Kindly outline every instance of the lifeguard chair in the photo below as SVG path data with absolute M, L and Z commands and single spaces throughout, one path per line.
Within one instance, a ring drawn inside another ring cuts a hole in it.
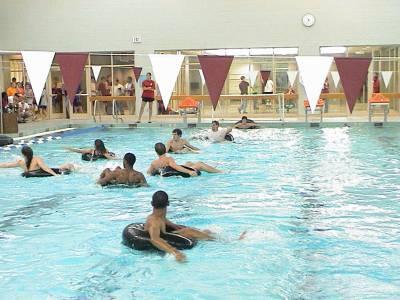
M 369 122 L 371 122 L 374 111 L 377 108 L 381 108 L 383 109 L 384 117 L 384 122 L 387 122 L 387 117 L 389 112 L 390 106 L 390 99 L 385 97 L 379 93 L 375 93 L 368 101 L 368 114 Z
M 324 105 L 324 101 L 323 99 L 319 99 L 316 106 L 315 111 L 319 111 L 320 113 L 320 121 L 322 124 L 323 118 Z M 308 112 L 311 112 L 310 104 L 308 100 L 306 99 L 305 101 L 304 99 L 305 117 L 305 122 L 308 122 Z
M 183 117 L 183 121 L 186 126 L 187 123 L 187 117 L 188 115 L 192 115 L 197 116 L 197 123 L 201 123 L 201 103 L 190 97 L 186 97 L 185 99 L 180 102 L 178 106 L 179 110 L 179 114 Z

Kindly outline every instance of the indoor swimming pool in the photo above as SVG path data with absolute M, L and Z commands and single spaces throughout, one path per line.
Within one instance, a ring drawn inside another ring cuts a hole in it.
M 144 173 L 155 158 L 154 143 L 170 140 L 172 128 L 115 129 L 96 128 L 59 134 L 59 138 L 31 145 L 35 154 L 42 157 L 49 166 L 56 166 L 66 162 L 80 165 L 72 175 L 43 178 L 21 178 L 21 169 L 0 169 L 0 299 L 338 299 L 356 299 L 399 298 L 400 287 L 400 127 L 389 125 L 382 128 L 363 126 L 323 128 L 267 128 L 245 131 L 233 130 L 235 141 L 216 144 L 195 140 L 190 142 L 202 150 L 199 154 L 172 154 L 178 163 L 200 160 L 224 170 L 223 174 L 203 174 L 199 177 L 177 178 L 146 177 L 150 187 L 133 189 L 102 188 L 94 183 L 104 168 L 120 165 L 122 161 L 83 162 L 77 153 L 66 152 L 65 147 L 91 148 L 96 138 L 102 139 L 108 149 L 121 157 L 127 152 L 133 152 L 138 159 L 134 168 Z M 187 262 L 182 264 L 175 261 L 174 257 L 152 252 L 135 251 L 121 244 L 121 233 L 126 224 L 143 221 L 151 211 L 151 195 L 158 190 L 164 190 L 170 195 L 169 218 L 177 223 L 217 232 L 218 240 L 211 242 L 199 242 L 195 248 L 185 251 Z M 21 154 L 19 149 L 1 149 L 0 162 L 15 160 Z M 184 129 L 184 138 L 198 135 L 205 129 Z M 245 239 L 237 240 L 242 231 L 248 231 Z

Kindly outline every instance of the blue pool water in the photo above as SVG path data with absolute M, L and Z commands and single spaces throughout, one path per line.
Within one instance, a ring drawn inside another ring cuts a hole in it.
M 105 166 L 116 166 L 119 162 L 82 162 L 78 154 L 66 152 L 64 146 L 89 147 L 95 138 L 102 138 L 108 148 L 121 156 L 129 150 L 137 155 L 137 169 L 144 172 L 154 157 L 153 144 L 170 138 L 170 128 L 93 130 L 85 133 L 66 135 L 59 140 L 33 146 L 35 153 L 43 157 L 51 167 L 69 161 L 81 165 L 80 171 L 68 176 L 23 179 L 18 169 L 0 169 L 0 299 L 286 299 L 394 299 L 400 297 L 400 129 L 394 126 L 382 128 L 359 127 L 347 128 L 275 129 L 269 128 L 244 132 L 234 131 L 236 143 L 211 144 L 206 142 L 192 142 L 204 151 L 200 154 L 173 155 L 178 162 L 201 160 L 220 167 L 226 174 L 205 174 L 197 178 L 148 178 L 151 188 L 129 189 L 103 189 L 94 183 L 98 175 Z M 150 211 L 151 194 L 160 189 L 167 191 L 170 196 L 169 218 L 179 223 L 217 232 L 219 239 L 214 242 L 201 242 L 194 249 L 186 251 L 188 262 L 180 265 L 172 257 L 132 250 L 121 245 L 121 231 L 128 223 L 142 221 Z M 0 151 L 0 162 L 14 160 L 19 153 L 14 151 Z M 236 240 L 243 230 L 248 230 L 247 238 L 241 241 Z M 184 130 L 185 136 L 197 134 L 201 129 Z

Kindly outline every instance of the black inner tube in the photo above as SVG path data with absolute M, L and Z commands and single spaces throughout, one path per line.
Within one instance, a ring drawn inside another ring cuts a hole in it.
M 25 172 L 21 174 L 22 176 L 27 178 L 34 177 L 48 177 L 53 176 L 53 175 L 41 169 L 37 169 L 37 170 Z M 58 168 L 51 168 L 56 174 L 61 175 L 68 175 L 72 172 L 69 170 L 62 170 Z
M 165 177 L 180 176 L 186 178 L 191 177 L 189 174 L 182 172 L 176 170 L 168 166 L 168 167 L 163 168 L 155 171 L 152 175 L 162 175 L 160 176 Z M 182 165 L 180 166 L 188 170 L 197 172 L 197 175 L 200 176 L 201 174 L 201 172 L 192 168 L 185 166 Z
M 144 230 L 144 223 L 132 223 L 125 227 L 122 234 L 123 244 L 133 249 L 138 250 L 160 250 L 151 244 L 149 233 Z M 161 233 L 160 237 L 166 241 L 172 246 L 178 250 L 191 249 L 196 245 L 197 241 L 185 237 L 178 234 L 173 233 L 173 229 L 167 226 L 167 233 Z
M 85 161 L 95 161 L 99 159 L 107 159 L 107 157 L 101 154 L 101 155 L 94 154 L 94 155 L 91 153 L 84 153 L 81 158 Z M 111 152 L 109 152 L 107 153 L 113 157 L 115 157 L 115 153 Z
M 229 133 L 225 135 L 225 140 L 230 141 L 234 141 L 234 137 L 230 134 Z

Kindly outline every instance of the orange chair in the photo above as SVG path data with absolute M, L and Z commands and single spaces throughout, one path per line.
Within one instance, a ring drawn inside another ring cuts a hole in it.
M 371 122 L 374 111 L 374 109 L 379 107 L 383 108 L 384 118 L 384 122 L 387 122 L 387 117 L 389 112 L 390 100 L 390 99 L 386 97 L 379 93 L 375 93 L 368 101 L 368 112 L 369 122 Z
M 319 99 L 317 103 L 316 108 L 315 110 L 319 110 L 320 112 L 320 122 L 322 122 L 323 118 L 324 105 L 324 101 L 323 99 Z M 308 100 L 306 99 L 305 101 L 304 99 L 305 117 L 305 121 L 308 122 L 308 112 L 311 111 L 310 104 Z
M 192 114 L 197 115 L 199 124 L 201 121 L 201 103 L 190 97 L 187 97 L 179 103 L 178 107 L 180 111 L 180 115 L 182 115 L 185 124 L 187 124 L 187 116 L 188 114 Z
M 390 99 L 385 97 L 381 94 L 379 93 L 375 93 L 377 94 L 373 94 L 373 96 L 367 101 L 370 103 L 390 103 Z

